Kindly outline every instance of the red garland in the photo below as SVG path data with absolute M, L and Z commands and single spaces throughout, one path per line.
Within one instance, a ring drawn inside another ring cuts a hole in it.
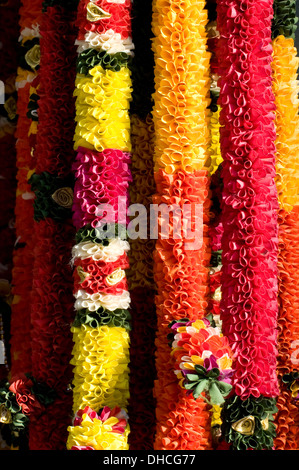
M 223 334 L 228 337 L 235 356 L 234 369 L 234 380 L 235 392 L 243 399 L 260 396 L 275 397 L 279 394 L 276 374 L 277 306 L 277 266 L 278 234 L 277 213 L 278 205 L 275 181 L 275 153 L 274 98 L 272 90 L 272 72 L 271 68 L 272 54 L 271 40 L 272 0 L 245 1 L 218 0 L 218 28 L 221 36 L 218 45 L 221 90 L 219 104 L 222 109 L 220 118 L 223 165 L 223 209 L 222 218 L 224 230 L 222 241 L 223 257 L 222 307 Z
M 31 295 L 31 325 L 32 375 L 37 381 L 46 384 L 57 392 L 55 402 L 46 408 L 44 414 L 32 413 L 29 426 L 29 450 L 64 450 L 67 438 L 67 428 L 71 423 L 72 395 L 68 389 L 72 378 L 72 368 L 70 364 L 72 345 L 72 337 L 70 327 L 74 317 L 72 288 L 73 288 L 72 270 L 70 264 L 71 253 L 75 231 L 71 219 L 59 223 L 49 218 L 35 223 L 36 243 L 34 251 L 33 284 Z M 43 15 L 40 27 L 41 38 L 40 45 L 41 51 L 39 101 L 39 120 L 35 156 L 37 161 L 36 174 L 46 171 L 60 177 L 64 177 L 70 173 L 74 155 L 72 139 L 74 132 L 75 102 L 73 93 L 76 71 L 75 65 L 76 55 L 74 44 L 76 35 L 74 25 L 75 14 L 58 7 L 49 7 Z

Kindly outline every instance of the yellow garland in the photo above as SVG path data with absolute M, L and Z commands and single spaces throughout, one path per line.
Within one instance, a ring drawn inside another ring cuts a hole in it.
M 208 127 L 210 112 L 207 108 L 210 102 L 209 94 L 211 81 L 209 73 L 209 63 L 211 54 L 207 50 L 206 38 L 207 34 L 205 28 L 208 22 L 208 15 L 204 0 L 175 0 L 168 2 L 161 0 L 155 0 L 153 4 L 153 18 L 152 29 L 154 34 L 153 49 L 155 56 L 155 91 L 154 96 L 155 104 L 153 116 L 156 132 L 156 141 L 154 159 L 156 172 L 162 167 L 169 175 L 180 169 L 190 172 L 210 167 L 209 149 L 210 141 L 210 135 Z
M 112 426 L 118 423 L 119 419 L 112 417 L 103 423 L 101 420 L 97 419 L 92 420 L 87 414 L 83 414 L 82 421 L 80 426 L 71 426 L 68 428 L 69 434 L 67 444 L 67 449 L 71 450 L 72 446 L 91 446 L 95 450 L 128 450 L 129 448 L 128 444 L 129 426 L 126 427 L 124 434 L 115 433 L 112 429 Z
M 74 345 L 71 363 L 74 367 L 73 391 L 73 409 L 74 413 L 88 406 L 96 411 L 105 406 L 112 408 L 117 407 L 127 409 L 129 394 L 129 334 L 125 328 L 101 326 L 97 328 L 93 328 L 83 324 L 80 328 L 72 327 Z
M 77 124 L 74 139 L 74 149 L 76 150 L 80 146 L 90 149 L 94 149 L 100 152 L 107 148 L 112 148 L 124 151 L 131 151 L 129 105 L 131 98 L 131 75 L 129 69 L 123 68 L 117 72 L 104 69 L 99 65 L 89 71 L 87 76 L 78 73 L 76 80 L 74 96 L 76 96 L 76 120 Z
M 297 71 L 299 64 L 299 59 L 297 56 L 297 50 L 294 46 L 294 40 L 280 35 L 273 40 L 273 60 L 272 64 L 273 74 L 273 91 L 275 96 L 276 112 L 276 119 L 275 121 L 277 134 L 276 145 L 277 152 L 276 157 L 277 161 L 276 166 L 277 175 L 276 180 L 279 202 L 281 207 L 288 212 L 291 212 L 294 206 L 299 204 L 299 160 L 298 156 L 299 142 L 299 118 L 298 111 L 299 105 L 298 94 L 299 90 L 297 78 Z

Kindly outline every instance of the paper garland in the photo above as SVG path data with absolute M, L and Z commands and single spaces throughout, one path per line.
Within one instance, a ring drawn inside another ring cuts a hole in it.
M 274 1 L 274 15 L 272 29 L 273 60 L 272 64 L 273 76 L 273 89 L 276 107 L 275 121 L 277 134 L 276 143 L 276 179 L 280 208 L 278 221 L 279 225 L 279 251 L 278 256 L 279 282 L 278 301 L 279 305 L 278 326 L 278 353 L 277 372 L 279 380 L 280 392 L 277 402 L 278 412 L 275 418 L 276 430 L 275 449 L 280 450 L 296 449 L 298 445 L 298 407 L 296 399 L 296 378 L 291 376 L 298 371 L 296 350 L 299 327 L 298 322 L 299 317 L 297 295 L 294 289 L 297 277 L 298 256 L 297 249 L 298 215 L 298 167 L 297 150 L 299 141 L 298 100 L 298 87 L 297 76 L 298 62 L 297 51 L 294 45 L 294 35 L 297 23 L 295 2 Z M 287 376 L 290 381 L 289 387 L 286 380 Z
M 192 449 L 211 449 L 211 436 L 209 427 L 210 413 L 208 405 L 202 400 L 195 400 L 187 396 L 185 392 L 180 390 L 174 372 L 174 364 L 167 338 L 169 324 L 174 320 L 185 318 L 192 320 L 202 318 L 205 314 L 208 303 L 208 268 L 211 254 L 208 247 L 207 230 L 208 214 L 210 203 L 208 198 L 209 176 L 209 162 L 208 149 L 210 141 L 208 121 L 209 117 L 208 105 L 210 84 L 209 71 L 209 63 L 210 55 L 207 51 L 207 41 L 205 28 L 208 19 L 204 1 L 184 2 L 184 8 L 180 1 L 163 3 L 158 0 L 153 3 L 153 48 L 155 60 L 155 85 L 153 117 L 155 128 L 155 149 L 154 153 L 156 192 L 153 202 L 158 205 L 163 203 L 170 207 L 174 202 L 182 209 L 184 203 L 203 208 L 203 228 L 202 245 L 198 249 L 186 250 L 185 244 L 189 238 L 175 239 L 174 230 L 175 216 L 171 216 L 170 225 L 160 217 L 159 223 L 160 227 L 170 227 L 170 239 L 163 239 L 160 234 L 154 255 L 155 266 L 154 270 L 157 289 L 156 303 L 157 311 L 156 361 L 157 377 L 155 387 L 157 428 L 154 448 L 161 450 Z M 196 215 L 191 222 L 195 226 Z
M 130 49 L 123 51 L 124 42 L 130 42 L 131 32 L 131 2 L 113 3 L 102 0 L 93 3 L 83 0 L 79 3 L 76 23 L 79 30 L 77 41 L 78 46 L 77 75 L 75 84 L 76 110 L 76 125 L 74 137 L 74 148 L 77 152 L 76 162 L 73 167 L 75 179 L 73 213 L 73 221 L 79 236 L 78 244 L 73 247 L 74 287 L 76 318 L 84 311 L 83 321 L 76 321 L 72 328 L 74 347 L 71 363 L 74 367 L 73 390 L 73 414 L 81 413 L 84 421 L 68 428 L 69 434 L 67 445 L 68 449 L 120 450 L 128 448 L 129 427 L 126 420 L 122 438 L 115 434 L 114 428 L 103 428 L 103 433 L 94 438 L 84 411 L 88 407 L 93 415 L 101 414 L 101 410 L 118 408 L 127 411 L 129 395 L 129 352 L 130 338 L 127 320 L 114 327 L 114 320 L 121 311 L 128 321 L 130 300 L 125 271 L 128 267 L 127 253 L 129 249 L 129 243 L 120 237 L 126 234 L 128 198 L 128 186 L 132 178 L 129 168 L 131 148 L 129 106 L 131 98 L 131 79 L 128 65 Z M 94 431 L 97 435 L 102 427 L 101 420 L 93 419 Z M 100 314 L 106 311 L 112 320 L 103 326 Z M 111 42 L 114 46 L 113 52 L 104 48 L 110 40 L 107 36 L 112 31 Z M 96 319 L 91 324 L 86 320 L 92 316 Z

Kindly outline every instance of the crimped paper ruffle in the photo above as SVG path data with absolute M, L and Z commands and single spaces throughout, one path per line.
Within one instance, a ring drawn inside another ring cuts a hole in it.
M 71 363 L 74 367 L 73 392 L 73 408 L 74 412 L 87 406 L 91 406 L 94 410 L 98 410 L 104 406 L 108 406 L 111 408 L 118 406 L 126 409 L 129 397 L 129 370 L 128 366 L 129 360 L 129 335 L 126 329 L 103 326 L 96 328 L 92 328 L 83 324 L 80 328 L 72 327 L 74 345 Z
M 299 332 L 299 306 L 296 286 L 297 282 L 299 263 L 299 248 L 298 238 L 299 216 L 299 206 L 294 206 L 292 212 L 288 213 L 281 210 L 279 220 L 279 254 L 278 258 L 279 280 L 279 295 L 278 299 L 279 305 L 278 330 L 278 352 L 277 373 L 280 380 L 280 394 L 277 401 L 278 412 L 275 418 L 275 422 L 277 427 L 277 437 L 275 441 L 275 448 L 278 450 L 284 450 L 295 449 L 298 444 L 298 406 L 292 397 L 291 394 L 282 380 L 283 375 L 298 370 L 298 363 L 297 344 Z
M 113 3 L 108 0 L 96 0 L 92 2 L 89 0 L 82 0 L 79 4 L 76 25 L 79 29 L 78 38 L 80 40 L 84 39 L 85 33 L 89 31 L 100 34 L 112 29 L 115 33 L 119 33 L 123 39 L 125 39 L 131 36 L 131 0 L 126 0 L 122 3 Z
M 128 112 L 131 95 L 131 84 L 130 71 L 126 68 L 122 68 L 119 72 L 115 72 L 109 69 L 105 70 L 99 65 L 88 71 L 90 72 L 87 76 L 78 74 L 75 82 L 76 88 L 74 94 L 76 97 L 76 118 L 77 124 L 74 137 L 74 148 L 85 147 L 100 152 L 107 148 L 118 149 L 125 152 L 131 150 L 130 135 L 130 120 Z
M 72 141 L 75 128 L 75 102 L 73 95 L 75 77 L 76 51 L 74 44 L 76 31 L 72 22 L 74 15 L 60 6 L 48 7 L 43 16 L 41 27 L 42 37 L 40 41 L 41 57 L 39 75 L 40 79 L 38 109 L 39 125 L 36 149 L 37 163 L 36 170 L 38 174 L 46 171 L 57 176 L 66 176 L 71 170 L 71 166 L 75 155 Z
M 196 234 L 202 242 L 201 247 L 188 251 L 185 246 L 186 238 L 175 239 L 172 231 L 169 239 L 158 239 L 154 255 L 155 265 L 155 280 L 157 288 L 156 302 L 157 312 L 156 360 L 157 378 L 155 385 L 155 395 L 157 402 L 156 414 L 157 418 L 157 434 L 155 442 L 155 449 L 202 449 L 211 447 L 209 427 L 210 417 L 208 410 L 201 400 L 196 401 L 180 392 L 177 381 L 173 373 L 175 366 L 167 339 L 169 323 L 175 319 L 189 318 L 195 320 L 204 316 L 207 308 L 209 291 L 208 282 L 209 277 L 210 251 L 207 235 L 207 227 L 210 204 L 208 197 L 209 177 L 207 171 L 202 170 L 192 174 L 181 171 L 169 176 L 163 169 L 155 174 L 157 193 L 154 198 L 154 203 L 170 206 L 175 203 L 182 207 L 184 203 L 203 205 L 203 210 L 199 218 L 203 223 L 200 234 Z M 184 414 L 186 418 L 186 430 L 179 424 Z M 170 217 L 170 227 L 173 231 L 174 217 Z M 191 223 L 193 230 L 196 217 L 194 213 Z M 189 420 L 194 413 L 195 421 Z M 159 224 L 163 225 L 162 217 Z
M 297 56 L 297 50 L 294 46 L 294 40 L 280 35 L 273 40 L 273 60 L 272 64 L 273 74 L 273 91 L 275 98 L 276 109 L 275 114 L 275 122 L 277 135 L 276 142 L 276 183 L 280 205 L 284 209 L 288 212 L 292 211 L 293 206 L 299 204 L 299 163 L 298 159 L 299 133 L 299 114 L 298 116 L 299 102 L 298 96 L 299 88 L 297 78 L 297 71 L 299 64 L 299 59 Z
M 94 48 L 92 49 L 105 51 L 109 54 L 113 54 L 123 52 L 132 56 L 134 48 L 134 45 L 130 37 L 124 39 L 120 33 L 115 33 L 111 28 L 102 33 L 99 33 L 91 31 L 86 32 L 83 40 L 76 40 L 75 44 L 77 45 L 77 53 L 80 54 L 87 49 Z
M 208 18 L 205 2 L 201 0 L 189 0 L 185 2 L 182 10 L 180 0 L 166 3 L 162 0 L 156 0 L 153 4 L 153 25 L 152 29 L 155 36 L 153 40 L 153 48 L 155 55 L 155 92 L 153 97 L 155 101 L 153 116 L 156 133 L 156 141 L 154 157 L 156 171 L 160 168 L 165 169 L 166 173 L 173 173 L 179 169 L 189 172 L 211 166 L 208 149 L 210 137 L 207 125 L 210 113 L 208 108 L 210 84 L 209 67 L 210 54 L 207 50 L 207 40 L 205 28 Z
M 129 432 L 129 427 L 125 419 L 121 419 L 122 411 L 117 416 L 117 410 L 111 410 L 107 407 L 104 407 L 100 416 L 90 408 L 87 407 L 83 410 L 79 410 L 83 413 L 79 424 L 76 425 L 76 417 L 74 425 L 68 428 L 69 436 L 67 443 L 67 450 L 129 450 L 129 447 L 127 443 Z M 100 417 L 104 413 L 111 415 L 104 419 Z
M 272 72 L 271 68 L 272 54 L 271 38 L 272 2 L 268 0 L 255 1 L 255 7 L 246 9 L 249 3 L 229 2 L 220 0 L 218 4 L 219 54 L 220 80 L 221 88 L 219 105 L 222 109 L 220 117 L 223 164 L 223 193 L 222 280 L 222 308 L 223 333 L 228 337 L 235 356 L 234 366 L 234 384 L 236 394 L 245 400 L 249 395 L 275 397 L 279 393 L 276 373 L 277 341 L 277 265 L 278 235 L 277 214 L 278 204 L 275 183 L 275 153 L 274 98 L 272 90 Z M 248 61 L 246 47 L 250 50 L 250 67 Z
M 117 223 L 121 217 L 125 226 L 127 222 L 126 214 L 129 204 L 128 197 L 128 188 L 132 178 L 129 167 L 130 161 L 130 154 L 114 149 L 107 148 L 100 153 L 95 151 L 79 147 L 75 163 L 73 167 L 76 179 L 74 192 L 73 215 L 73 222 L 77 230 L 87 225 L 94 227 L 101 223 L 101 220 L 105 217 L 106 222 Z M 113 211 L 111 215 L 103 210 L 99 210 L 101 204 L 104 206 L 109 205 Z M 124 201 L 122 205 L 119 199 L 120 197 Z

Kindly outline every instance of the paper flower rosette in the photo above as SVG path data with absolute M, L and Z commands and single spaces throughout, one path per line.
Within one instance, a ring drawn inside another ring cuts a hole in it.
M 196 399 L 202 396 L 210 405 L 222 405 L 232 390 L 232 377 L 233 373 L 232 366 L 233 355 L 228 342 L 227 338 L 222 335 L 220 327 L 215 327 L 212 322 L 206 318 L 201 320 L 191 321 L 185 319 L 173 322 L 169 325 L 174 335 L 172 345 L 172 355 L 174 356 L 176 366 L 175 373 L 178 377 L 180 386 L 188 391 Z
M 129 430 L 128 423 L 128 417 L 125 411 L 117 407 L 113 409 L 106 406 L 98 412 L 87 406 L 83 409 L 80 409 L 76 414 L 73 422 L 73 426 L 69 427 L 69 435 L 67 448 L 71 450 L 112 450 L 116 448 L 119 450 L 128 450 L 127 442 Z

